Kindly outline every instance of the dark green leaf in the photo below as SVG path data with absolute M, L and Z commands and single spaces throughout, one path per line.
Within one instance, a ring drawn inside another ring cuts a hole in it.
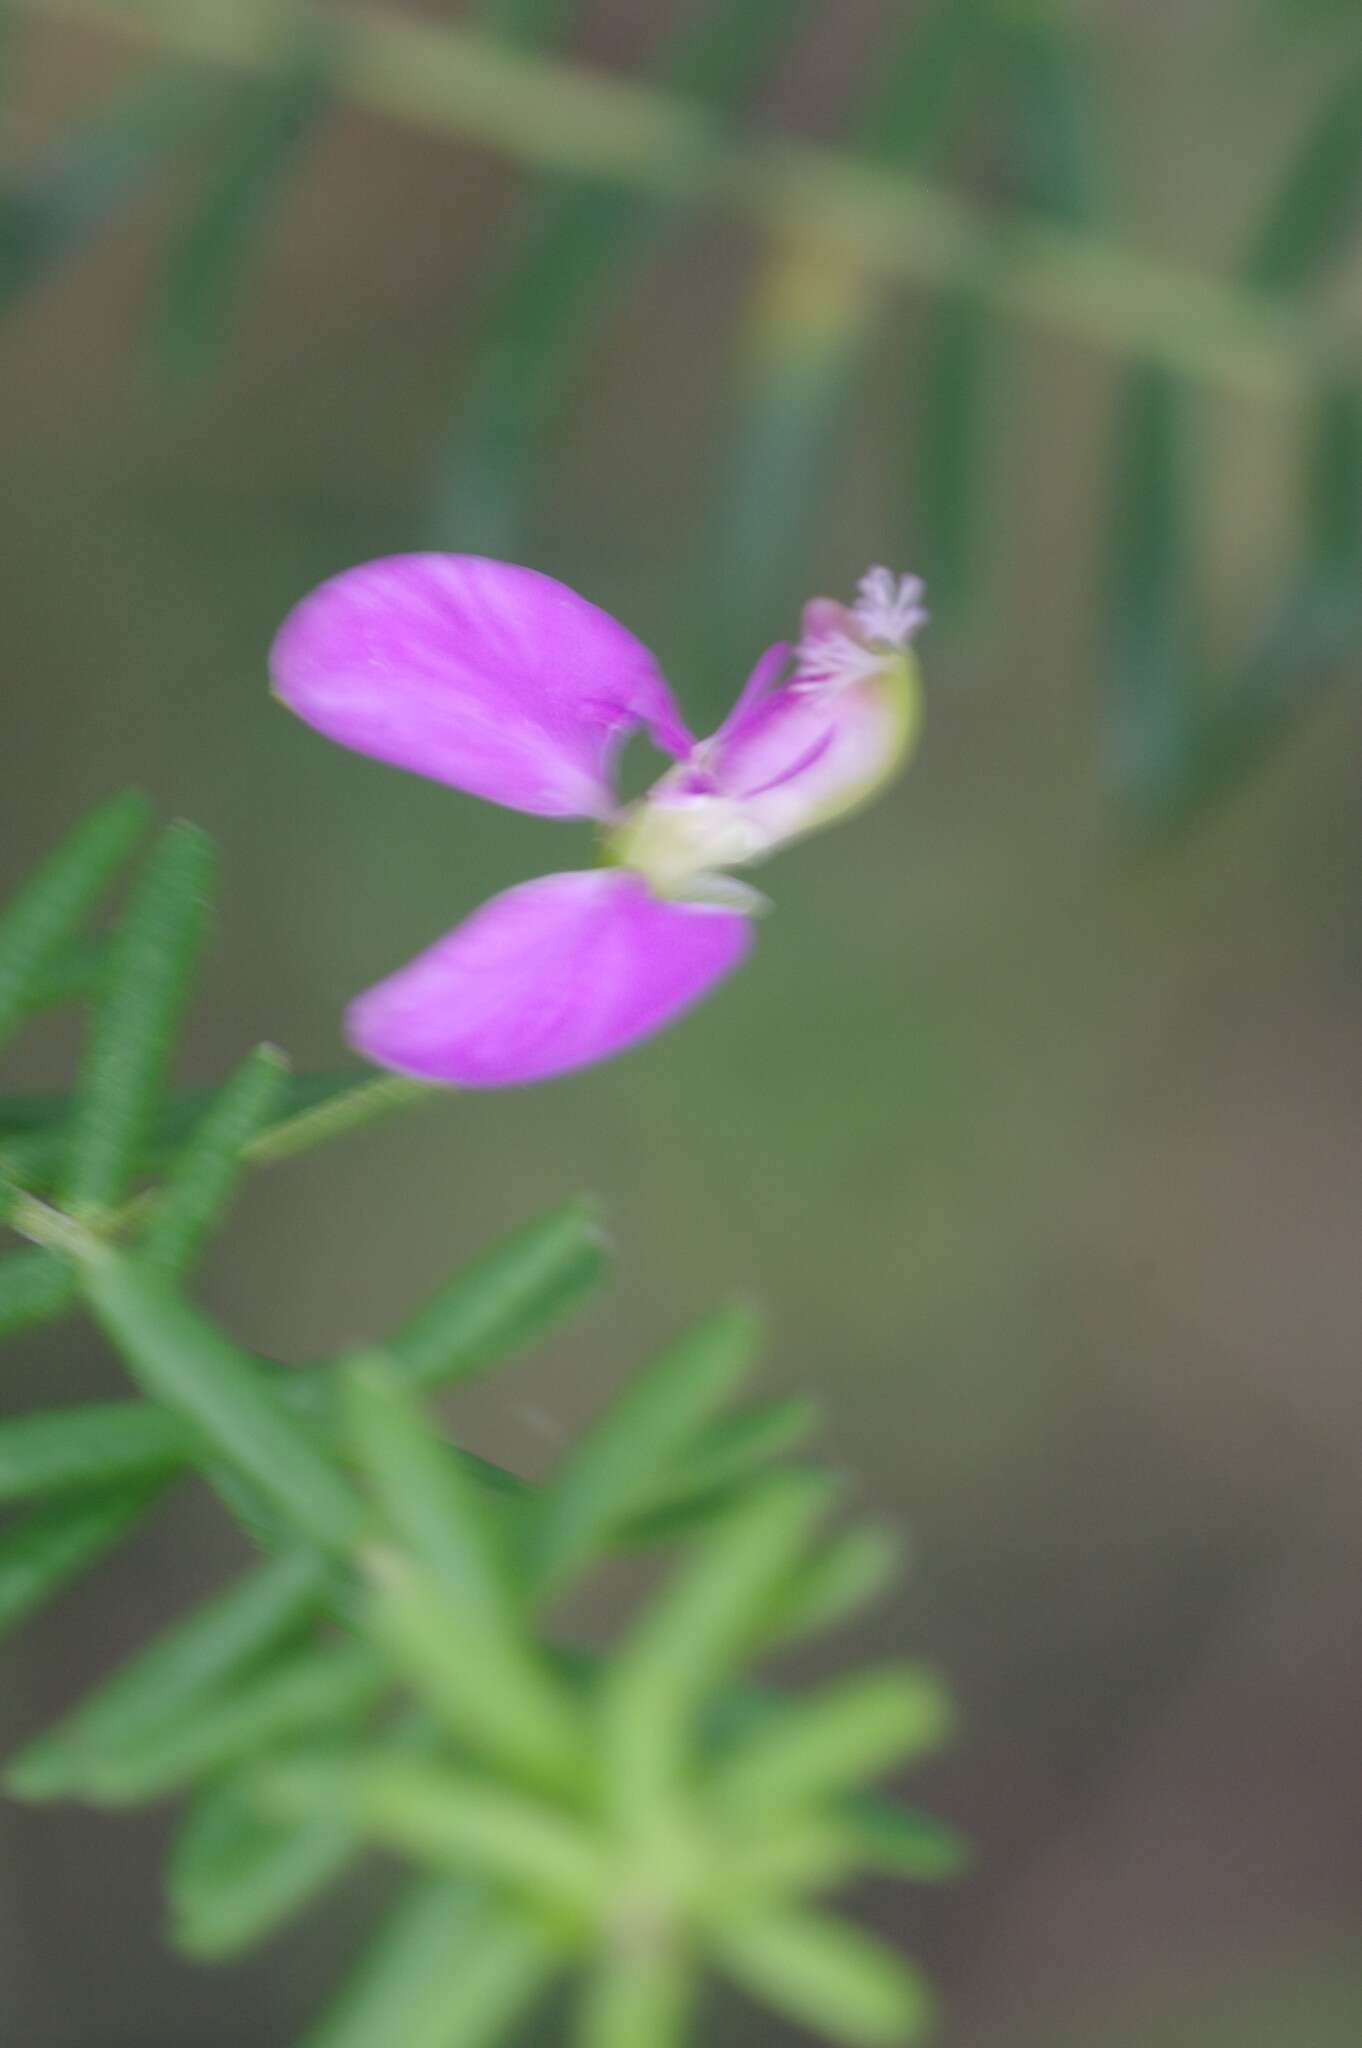
M 812 1912 L 789 1910 L 741 1920 L 716 1929 L 715 1938 L 726 1966 L 744 1988 L 806 2026 L 851 2048 L 905 2048 L 924 2034 L 932 2016 L 930 1999 L 919 1975 L 891 1951 L 843 1923 Z
M 470 1377 L 522 1349 L 574 1310 L 597 1288 L 606 1266 L 608 1251 L 597 1210 L 587 1201 L 576 1201 L 552 1212 L 498 1244 L 453 1278 L 431 1301 L 405 1322 L 384 1347 L 399 1378 L 414 1389 L 428 1390 Z
M 946 293 L 932 309 L 924 363 L 913 373 L 916 386 L 915 424 L 907 473 L 912 492 L 904 528 L 914 534 L 914 552 L 927 578 L 933 621 L 944 624 L 955 621 L 970 603 L 981 579 L 991 481 L 988 459 L 993 446 L 991 404 L 995 371 L 992 320 L 981 296 L 970 290 Z
M 519 1770 L 554 1781 L 575 1777 L 581 1759 L 578 1731 L 567 1701 L 533 1647 L 487 1498 L 428 1427 L 395 1383 L 375 1365 L 357 1367 L 350 1378 L 349 1423 L 353 1455 L 373 1485 L 387 1523 L 417 1564 L 397 1554 L 379 1553 L 373 1563 L 380 1584 L 371 1622 L 391 1651 L 460 1734 Z
M 554 1957 L 540 1929 L 508 1907 L 495 1904 L 462 1879 L 428 1879 L 408 1888 L 333 2009 L 307 2036 L 302 2048 L 418 2048 L 493 2048 L 541 1993 L 554 1969 Z
M 42 997 L 44 984 L 77 939 L 79 925 L 87 918 L 147 827 L 149 811 L 144 797 L 129 791 L 89 814 L 61 843 L 0 914 L 0 1041 L 5 1040 Z
M 880 1799 L 862 1796 L 839 1810 L 842 1822 L 852 1830 L 861 1863 L 874 1871 L 906 1880 L 935 1883 L 955 1879 L 968 1869 L 972 1857 L 968 1842 L 954 1829 L 930 1815 L 890 1805 Z
M 731 664 L 753 637 L 774 634 L 793 620 L 802 587 L 804 546 L 820 514 L 822 476 L 865 359 L 875 305 L 861 270 L 821 250 L 777 248 L 757 282 L 748 319 L 738 387 L 731 399 L 715 506 L 705 524 L 703 577 L 716 661 Z
M 1350 382 L 1325 385 L 1316 395 L 1313 407 L 1304 486 L 1304 506 L 1307 560 L 1305 570 L 1321 591 L 1331 590 L 1337 599 L 1347 593 L 1355 603 L 1362 578 L 1362 388 Z
M 1356 35 L 1359 25 L 1355 0 L 1259 0 L 1258 12 L 1263 25 L 1283 31 L 1310 32 L 1341 26 Z
M 602 1713 L 612 1760 L 612 1792 L 623 1809 L 637 1801 L 641 1811 L 667 1797 L 693 1735 L 693 1723 L 708 1691 L 724 1680 L 749 1647 L 777 1590 L 789 1577 L 829 1505 L 834 1488 L 822 1475 L 788 1474 L 759 1485 L 707 1534 L 697 1553 L 653 1600 L 602 1679 Z
M 70 1095 L 63 1092 L 38 1092 L 15 1094 L 0 1094 L 0 1137 L 7 1138 L 14 1134 L 29 1135 L 57 1125 L 69 1113 Z
M 318 1553 L 299 1550 L 258 1567 L 138 1653 L 95 1690 L 63 1722 L 30 1745 L 12 1764 L 5 1779 L 14 1794 L 31 1800 L 59 1796 L 82 1781 L 88 1756 L 145 1737 L 156 1724 L 177 1721 L 230 1682 L 256 1667 L 315 1613 L 326 1591 L 327 1569 Z
M 1246 284 L 1270 293 L 1294 293 L 1316 284 L 1355 247 L 1362 165 L 1362 68 L 1353 67 L 1335 86 L 1306 134 L 1243 265 Z
M 993 30 L 994 0 L 938 0 L 925 17 L 919 9 L 906 16 L 899 8 L 889 11 L 890 46 L 878 55 L 850 134 L 856 146 L 888 165 L 907 169 L 921 164 L 944 129 L 966 75 L 986 51 Z
M 791 1642 L 838 1625 L 865 1606 L 882 1596 L 901 1565 L 903 1543 L 893 1531 L 872 1525 L 862 1525 L 838 1533 L 792 1576 L 773 1601 L 768 1620 L 771 1641 Z
M 1195 657 L 1189 642 L 1187 588 L 1191 547 L 1187 526 L 1186 391 L 1165 371 L 1149 366 L 1130 373 L 1120 399 L 1109 513 L 1109 566 L 1106 611 L 1107 687 L 1104 740 L 1108 772 L 1118 790 L 1144 807 L 1161 803 L 1186 773 L 1198 713 L 1188 671 Z
M 316 20 L 307 17 L 304 30 L 276 63 L 240 82 L 225 126 L 222 151 L 181 232 L 171 241 L 162 278 L 155 339 L 162 361 L 181 374 L 198 374 L 213 368 L 230 336 L 233 318 L 262 228 L 329 103 L 329 39 L 320 33 Z
M 252 1053 L 212 1102 L 159 1192 L 153 1216 L 140 1248 L 146 1264 L 168 1274 L 182 1273 L 193 1263 L 229 1204 L 244 1166 L 243 1153 L 253 1137 L 269 1124 L 280 1101 L 288 1071 L 285 1057 L 271 1046 L 261 1046 Z
M 0 1258 L 0 1338 L 57 1318 L 66 1313 L 79 1298 L 75 1274 L 68 1265 L 45 1249 L 15 1251 Z
M 484 333 L 462 381 L 457 417 L 439 458 L 430 506 L 434 544 L 501 555 L 513 554 L 527 469 L 564 393 L 578 373 L 600 325 L 623 286 L 625 272 L 645 238 L 643 205 L 621 191 L 551 186 L 532 199 L 526 226 L 516 238 L 489 306 Z
M 762 1466 L 798 1447 L 817 1427 L 820 1411 L 814 1402 L 796 1396 L 717 1418 L 698 1432 L 670 1473 L 661 1475 L 651 1489 L 646 1507 L 620 1530 L 621 1540 L 630 1545 L 664 1540 L 722 1512 L 734 1489 L 749 1481 Z
M 949 1699 L 937 1677 L 919 1670 L 900 1667 L 882 1671 L 866 1671 L 833 1683 L 819 1693 L 789 1705 L 756 1730 L 721 1761 L 711 1778 L 711 1793 L 724 1814 L 747 1818 L 813 1803 L 897 1767 L 942 1743 L 950 1727 Z
M 180 823 L 169 828 L 156 847 L 117 928 L 104 993 L 95 1016 L 75 1103 L 65 1184 L 66 1201 L 74 1210 L 96 1212 L 115 1203 L 128 1187 L 158 1106 L 206 921 L 215 860 L 211 842 L 194 828 Z
M 711 111 L 731 117 L 739 113 L 750 96 L 758 91 L 794 47 L 810 15 L 813 0 L 748 0 L 739 8 L 711 0 L 692 23 L 684 23 L 662 51 L 655 75 L 663 89 L 702 101 Z
M 1271 620 L 1203 720 L 1193 766 L 1159 820 L 1166 829 L 1185 828 L 1205 803 L 1226 793 L 1261 756 L 1266 747 L 1314 702 L 1362 639 L 1362 396 L 1352 384 L 1325 385 L 1315 396 L 1306 450 L 1300 522 L 1304 537 L 1302 560 Z
M 411 1856 L 534 1895 L 545 1908 L 592 1909 L 600 1906 L 606 1875 L 605 1861 L 589 1825 L 559 1807 L 503 1786 L 489 1776 L 457 1771 L 449 1766 L 389 1757 L 297 1757 L 261 1771 L 261 1797 L 265 1804 L 282 1815 L 340 1810 L 354 1812 L 377 1839 Z
M 85 937 L 73 940 L 63 948 L 34 984 L 29 1003 L 31 1012 L 40 1012 L 92 997 L 100 988 L 110 953 L 107 942 L 103 937 Z
M 995 29 L 995 48 L 1002 65 L 1004 88 L 1019 141 L 1021 190 L 1030 206 L 1076 228 L 1092 223 L 1102 211 L 1088 49 L 1079 28 L 1066 7 L 1005 9 Z
M 191 1803 L 173 1849 L 166 1878 L 174 1941 L 183 1951 L 201 1960 L 217 1960 L 236 1954 L 267 1936 L 337 1880 L 359 1855 L 362 1837 L 347 1816 L 321 1815 L 308 1822 L 284 1825 L 264 1819 L 237 1777 L 208 1784 Z
M 616 188 L 541 185 L 528 201 L 526 226 L 512 241 L 510 257 L 496 285 L 463 387 L 459 415 L 438 467 L 431 511 L 437 544 L 503 555 L 513 552 L 526 471 L 609 310 L 668 220 L 667 211 Z M 786 50 L 810 0 L 709 0 L 697 20 L 666 41 L 648 74 L 671 92 L 702 99 L 717 116 L 733 116 Z
M 587 1982 L 577 2037 L 583 2048 L 684 2048 L 693 2000 L 693 1967 L 675 1943 L 617 1943 L 607 1952 Z
M 0 1635 L 7 1633 L 54 1598 L 119 1543 L 147 1509 L 158 1490 L 153 1486 L 137 1485 L 105 1490 L 75 1502 L 59 1501 L 39 1509 L 0 1535 Z
M 217 80 L 194 69 L 163 68 L 139 77 L 123 95 L 63 136 L 32 169 L 10 175 L 0 198 L 0 311 L 6 310 L 129 205 L 148 184 L 163 173 L 167 159 L 183 144 L 199 134 L 221 103 Z
M 761 1326 L 750 1312 L 733 1307 L 711 1317 L 686 1335 L 622 1393 L 566 1456 L 533 1503 L 527 1530 L 527 1560 L 532 1583 L 547 1596 L 569 1583 L 611 1543 L 628 1520 L 647 1505 L 659 1482 L 675 1465 L 705 1422 L 730 1398 L 752 1367 Z
M 71 1097 L 0 1097 L 0 1170 L 36 1192 L 50 1191 L 60 1178 L 70 1139 Z M 353 1076 L 306 1075 L 287 1078 L 269 1127 L 248 1144 L 250 1164 L 269 1164 L 273 1159 L 287 1157 L 302 1124 L 335 1104 L 337 1108 L 356 1092 Z M 161 1105 L 135 1163 L 134 1178 L 161 1170 L 178 1159 L 181 1149 L 218 1097 L 220 1090 L 199 1088 L 182 1091 Z
M 562 40 L 572 25 L 574 17 L 581 11 L 581 0 L 477 0 L 473 18 L 479 26 L 524 48 L 540 48 Z
M 178 1417 L 143 1402 L 98 1403 L 0 1420 L 0 1501 L 108 1486 L 119 1481 L 168 1473 L 185 1460 L 194 1439 Z
M 330 1549 L 348 1551 L 359 1537 L 363 1516 L 359 1500 L 306 1426 L 290 1413 L 253 1357 L 237 1347 L 154 1274 L 126 1256 L 102 1247 L 85 1265 L 82 1278 L 87 1301 L 144 1392 L 186 1418 L 202 1439 L 207 1457 L 221 1459 L 258 1487 L 276 1512 L 303 1537 Z
M 191 1711 L 171 1723 L 162 1716 L 152 1730 L 117 1747 L 106 1744 L 90 1750 L 82 1791 L 99 1804 L 134 1804 L 153 1799 L 280 1744 L 320 1732 L 355 1726 L 380 1697 L 388 1680 L 384 1664 L 367 1645 L 353 1642 L 326 1647 L 310 1646 L 261 1674 L 207 1699 L 194 1702 Z

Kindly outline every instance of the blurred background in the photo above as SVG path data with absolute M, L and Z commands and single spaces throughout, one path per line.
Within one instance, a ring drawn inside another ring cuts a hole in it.
M 1359 1148 L 1362 417 L 1353 383 L 1362 313 L 1362 12 L 1354 0 L 481 0 L 300 8 L 280 0 L 35 0 L 6 7 L 0 59 L 0 562 L 6 884 L 111 787 L 134 781 L 222 842 L 227 907 L 193 1042 L 193 1080 L 210 1080 L 262 1036 L 311 1069 L 342 1065 L 341 1006 L 502 885 L 590 858 L 581 830 L 502 812 L 332 748 L 270 704 L 263 656 L 284 610 L 322 576 L 364 557 L 433 543 L 529 561 L 610 607 L 657 650 L 694 725 L 705 731 L 807 593 L 847 594 L 868 561 L 922 571 L 932 585 L 927 738 L 909 779 L 865 818 L 780 860 L 754 966 L 682 1026 L 614 1065 L 529 1091 L 454 1099 L 254 1183 L 207 1281 L 215 1309 L 257 1348 L 297 1361 L 377 1331 L 496 1234 L 582 1187 L 605 1200 L 620 1249 L 618 1283 L 592 1316 L 456 1408 L 463 1440 L 528 1472 L 686 1318 L 739 1289 L 770 1311 L 769 1391 L 813 1390 L 858 1498 L 911 1530 L 915 1568 L 898 1601 L 825 1656 L 903 1649 L 947 1670 L 962 1700 L 961 1737 L 919 1789 L 978 1844 L 967 1883 L 871 1899 L 867 1910 L 940 1984 L 944 2048 L 1343 2048 L 1362 2027 L 1362 1443 Z M 170 1957 L 159 1934 L 161 1821 L 10 1808 L 0 1824 L 0 2037 L 16 2048 L 286 2048 L 368 1920 L 372 1898 L 347 1891 L 259 1957 L 209 1974 Z M 209 1499 L 190 1493 L 7 1651 L 0 1719 L 11 1743 L 233 1566 L 238 1542 Z M 33 1406 L 122 1386 L 93 1336 L 63 1327 L 14 1349 L 10 1401 Z M 61 1084 L 73 1039 L 23 1046 L 6 1085 Z M 785 2040 L 735 2008 L 714 2013 L 714 2041 Z

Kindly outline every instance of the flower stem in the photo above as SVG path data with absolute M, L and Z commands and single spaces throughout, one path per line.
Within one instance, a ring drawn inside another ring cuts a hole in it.
M 439 1092 L 430 1084 L 403 1076 L 385 1075 L 358 1085 L 351 1091 L 304 1110 L 266 1130 L 246 1146 L 243 1157 L 253 1165 L 268 1165 L 295 1157 L 388 1114 L 434 1097 Z

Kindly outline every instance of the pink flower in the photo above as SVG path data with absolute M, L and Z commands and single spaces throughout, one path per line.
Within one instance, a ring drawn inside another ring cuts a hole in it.
M 918 581 L 870 570 L 850 609 L 821 598 L 807 605 L 797 649 L 769 648 L 719 731 L 698 743 L 687 730 L 652 654 L 620 624 L 549 576 L 478 557 L 428 554 L 384 558 L 339 574 L 305 598 L 285 620 L 270 654 L 276 694 L 304 720 L 343 745 L 517 810 L 598 821 L 606 865 L 527 882 L 494 897 L 443 939 L 350 1005 L 346 1035 L 376 1064 L 439 1083 L 488 1087 L 536 1080 L 608 1056 L 658 1028 L 703 995 L 746 956 L 760 896 L 728 873 L 868 801 L 904 763 L 918 726 L 919 690 L 909 641 L 924 618 Z M 612 788 L 614 760 L 627 735 L 640 728 L 674 763 L 641 801 L 621 811 Z

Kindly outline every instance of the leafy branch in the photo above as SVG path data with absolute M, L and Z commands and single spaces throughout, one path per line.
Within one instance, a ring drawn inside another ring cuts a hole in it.
M 518 554 L 534 482 L 596 341 L 681 222 L 703 212 L 752 230 L 755 258 L 746 311 L 732 336 L 712 483 L 679 579 L 703 588 L 716 666 L 784 627 L 802 586 L 808 531 L 876 347 L 904 357 L 891 416 L 882 422 L 902 554 L 928 575 L 940 628 L 977 617 L 995 546 L 994 504 L 1008 410 L 1021 404 L 1010 332 L 1020 321 L 1101 351 L 1115 371 L 1113 419 L 1090 510 L 1101 760 L 1117 802 L 1147 832 L 1187 823 L 1235 783 L 1344 667 L 1362 639 L 1362 484 L 1354 322 L 1325 290 L 1348 258 L 1362 177 L 1362 48 L 1347 9 L 1323 0 L 1314 27 L 1338 35 L 1335 73 L 1286 148 L 1278 182 L 1220 275 L 1142 253 L 1114 207 L 1093 30 L 1063 1 L 935 0 L 920 11 L 889 8 L 836 142 L 811 142 L 748 115 L 813 13 L 812 0 L 710 0 L 645 54 L 637 78 L 602 73 L 567 54 L 576 0 L 482 0 L 461 23 L 357 1 L 322 9 L 308 0 L 18 0 L 25 16 L 107 34 L 145 53 L 130 86 L 7 180 L 0 304 L 17 300 L 206 134 L 211 140 L 151 299 L 151 342 L 161 367 L 201 375 L 220 359 L 261 232 L 337 102 L 503 157 L 530 174 L 487 282 L 465 280 L 472 348 L 459 336 L 449 419 L 434 422 L 424 538 L 440 548 Z M 1280 496 L 1291 512 L 1279 587 L 1263 592 L 1260 572 L 1221 635 L 1202 618 L 1204 540 L 1199 452 L 1204 403 L 1225 394 L 1288 412 L 1294 434 Z M 1271 0 L 1246 27 L 1275 63 L 1293 11 Z M 926 296 L 926 335 L 910 356 L 899 334 L 903 286 Z
M 1147 356 L 1189 376 L 1264 400 L 1295 400 L 1345 345 L 1261 292 L 1137 255 L 1111 239 L 1057 227 L 1042 215 L 1014 215 L 1001 246 L 993 214 L 920 177 L 886 171 L 843 151 L 794 139 L 726 134 L 702 99 L 615 77 L 455 22 L 426 20 L 376 6 L 349 5 L 328 11 L 331 90 L 359 107 L 491 151 L 552 174 L 593 180 L 673 203 L 714 206 L 745 216 L 770 236 L 828 247 L 878 277 L 976 290 L 999 311 L 1040 321 L 1124 355 Z M 316 21 L 314 9 L 295 0 L 25 0 L 34 12 L 102 28 L 184 58 L 253 71 L 276 63 L 282 24 Z
M 963 1848 L 948 1827 L 880 1801 L 867 1786 L 940 1742 L 950 1713 L 936 1678 L 907 1664 L 842 1679 L 796 1702 L 754 1687 L 746 1671 L 772 1650 L 843 1619 L 880 1591 L 897 1563 L 894 1541 L 872 1525 L 827 1531 L 839 1484 L 818 1470 L 773 1470 L 816 1420 L 804 1401 L 735 1403 L 751 1373 L 760 1329 L 745 1308 L 710 1315 L 639 1375 L 534 1487 L 448 1442 L 423 1408 L 426 1396 L 493 1368 L 577 1308 L 602 1278 L 606 1250 L 592 1205 L 573 1202 L 493 1248 L 372 1349 L 292 1372 L 244 1350 L 191 1300 L 186 1285 L 248 1167 L 326 1143 L 418 1092 L 386 1081 L 298 1087 L 273 1048 L 258 1048 L 219 1089 L 184 1100 L 170 1092 L 170 1069 L 208 912 L 212 849 L 193 828 L 173 825 L 154 845 L 90 977 L 91 1030 L 72 1097 L 0 1098 L 0 1147 L 11 1228 L 31 1245 L 0 1262 L 0 1307 L 10 1329 L 80 1307 L 114 1346 L 139 1397 L 0 1420 L 0 1502 L 20 1511 L 0 1532 L 0 1628 L 13 1628 L 114 1547 L 179 1473 L 197 1473 L 264 1553 L 261 1562 L 131 1658 L 9 1763 L 11 1793 L 118 1808 L 188 1796 L 166 1877 L 173 1937 L 192 1956 L 227 1956 L 269 1935 L 337 1880 L 371 1843 L 408 1859 L 418 1874 L 308 2048 L 464 2048 L 501 2041 L 557 1978 L 576 1977 L 581 2048 L 663 2048 L 686 2041 L 710 1969 L 845 2043 L 904 2043 L 920 2033 L 930 2001 L 912 1968 L 825 1910 L 825 1896 L 870 1871 L 935 1882 L 959 1869 Z M 79 825 L 0 918 L 0 1021 L 11 1029 L 65 995 L 55 971 L 147 826 L 145 805 L 128 796 Z M 676 1550 L 679 1560 L 612 1649 L 582 1653 L 559 1638 L 562 1598 L 618 1550 Z

